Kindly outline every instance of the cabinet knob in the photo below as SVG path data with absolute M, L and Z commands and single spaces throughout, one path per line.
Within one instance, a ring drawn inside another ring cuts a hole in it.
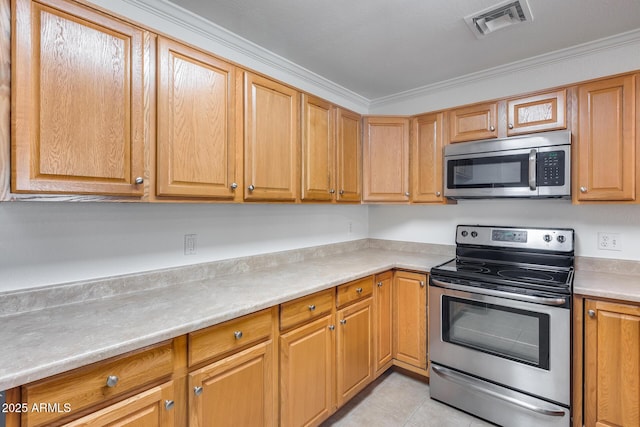
M 377 283 L 378 288 L 379 287 L 382 287 L 383 286 L 383 282 L 381 281 Z
M 234 334 L 235 339 L 241 339 L 243 335 L 242 331 L 235 331 Z
M 359 287 L 360 288 L 356 288 L 356 293 L 361 294 L 363 292 L 363 288 Z
M 339 189 L 339 194 L 342 195 L 343 195 L 345 191 L 342 189 L 340 191 Z
M 335 189 L 330 189 L 329 192 L 330 194 L 334 194 L 336 192 Z
M 345 325 L 347 322 L 347 320 L 345 319 L 341 319 L 340 322 L 340 324 Z
M 250 191 L 254 191 L 255 190 L 255 186 L 252 184 L 248 186 L 248 190 Z
M 114 375 L 111 375 L 107 377 L 106 385 L 111 388 L 115 387 L 117 384 L 119 380 L 118 376 Z
M 234 184 L 233 182 L 230 186 L 230 188 L 233 190 L 237 189 L 238 185 L 238 184 L 234 182 Z
M 596 314 L 594 310 L 588 310 L 587 314 L 588 314 L 589 317 L 594 318 Z
M 164 405 L 166 410 L 170 410 L 174 407 L 174 403 L 175 404 L 173 400 L 165 400 L 165 405 Z
M 420 287 L 424 287 L 425 286 L 425 282 L 424 281 L 420 281 L 420 283 L 419 281 Z
M 495 131 L 495 128 L 492 124 L 489 128 L 489 129 L 491 132 Z
M 407 198 L 408 196 L 409 198 L 410 194 L 409 192 L 405 192 L 404 194 Z
M 199 386 L 195 386 L 194 389 L 194 394 L 197 396 L 201 395 L 203 391 L 203 387 Z
M 508 126 L 509 129 L 513 129 L 514 127 L 515 126 L 511 123 L 509 123 Z
M 310 311 L 314 311 L 316 308 L 317 307 L 313 304 L 312 304 L 308 306 L 308 308 Z
M 438 191 L 434 194 L 438 197 L 442 196 L 441 195 L 441 192 L 439 191 Z
M 335 325 L 331 325 L 327 328 L 329 328 L 329 330 L 333 331 L 335 329 Z
M 134 182 L 135 182 L 136 185 L 139 185 L 144 183 L 144 179 L 141 177 L 136 177 Z
M 585 193 L 587 192 L 587 188 L 583 186 L 580 187 L 580 192 Z

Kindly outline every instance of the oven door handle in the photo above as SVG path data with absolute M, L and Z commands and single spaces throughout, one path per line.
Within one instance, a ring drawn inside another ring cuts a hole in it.
M 484 387 L 481 382 L 472 378 L 464 377 L 448 369 L 432 365 L 431 367 L 434 372 L 440 376 L 448 380 L 463 386 L 471 388 L 477 391 L 520 407 L 540 414 L 548 416 L 561 417 L 565 415 L 565 411 L 551 408 L 547 408 L 534 405 L 528 402 L 523 401 L 514 397 L 505 395 L 493 390 Z
M 528 176 L 529 182 L 529 187 L 531 191 L 535 191 L 537 182 L 537 163 L 536 165 L 537 157 L 537 149 L 531 149 L 528 160 L 529 162 L 529 172 Z
M 496 290 L 462 285 L 454 284 L 431 278 L 432 283 L 443 288 L 490 296 L 501 297 L 527 302 L 537 303 L 552 306 L 561 306 L 565 305 L 567 301 L 567 297 L 542 297 L 530 295 L 519 294 Z

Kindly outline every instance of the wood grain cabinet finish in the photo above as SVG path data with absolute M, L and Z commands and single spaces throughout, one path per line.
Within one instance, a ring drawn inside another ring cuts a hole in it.
M 332 313 L 314 320 L 309 323 L 280 335 L 280 422 L 283 427 L 317 426 L 333 412 L 335 407 L 335 317 Z
M 393 273 L 390 271 L 375 276 L 373 292 L 374 320 L 373 334 L 374 338 L 374 375 L 378 376 L 391 366 L 393 359 L 393 337 L 392 333 L 393 317 L 392 293 Z
M 275 414 L 276 406 L 276 393 L 273 363 L 273 340 L 268 340 L 197 370 L 189 374 L 189 427 L 228 426 L 274 426 L 276 422 Z
M 637 75 L 628 75 L 585 84 L 578 87 L 578 119 L 577 162 L 573 192 L 577 201 L 632 201 L 636 199 L 636 153 L 638 145 L 636 106 Z
M 415 203 L 442 203 L 446 200 L 443 195 L 443 169 L 444 125 L 444 112 L 419 116 L 411 119 L 411 201 Z
M 182 398 L 175 396 L 173 384 L 171 381 L 160 386 L 154 387 L 108 407 L 64 425 L 66 427 L 108 427 L 112 426 L 125 427 L 170 427 L 177 426 L 174 407 L 176 398 Z
M 336 112 L 337 170 L 337 176 L 336 201 L 341 202 L 360 202 L 362 198 L 362 146 L 361 139 L 362 135 L 361 126 L 362 119 L 359 114 L 337 107 Z
M 157 196 L 181 196 L 231 200 L 238 194 L 242 194 L 241 188 L 236 190 L 238 184 L 236 164 L 235 113 L 235 67 L 228 63 L 164 37 L 158 37 L 158 102 L 157 137 Z
M 507 136 L 511 136 L 542 131 L 558 130 L 567 128 L 567 116 L 566 89 L 562 89 L 556 91 L 524 97 L 507 100 Z
M 498 102 L 490 102 L 453 109 L 448 112 L 449 134 L 449 142 L 453 143 L 460 142 L 493 138 L 498 138 L 498 124 L 497 120 Z
M 337 287 L 336 296 L 336 306 L 339 308 L 364 298 L 372 296 L 374 276 L 367 276 L 367 277 L 346 283 Z
M 284 303 L 280 305 L 280 329 L 283 330 L 287 329 L 332 312 L 334 302 L 335 288 L 322 291 Z
M 300 95 L 296 90 L 271 80 L 249 72 L 244 73 L 244 200 L 296 201 L 299 197 L 300 175 L 299 169 L 300 149 L 299 121 Z
M 584 396 L 585 426 L 640 426 L 640 306 L 599 300 L 585 299 L 584 331 Z
M 148 114 L 149 77 L 144 62 L 149 61 L 151 45 L 149 34 L 134 26 L 73 2 L 64 0 L 14 0 L 12 26 L 12 140 L 11 187 L 13 192 L 94 194 L 141 197 L 146 185 L 135 183 L 145 178 L 145 143 L 149 126 L 145 121 Z
M 306 201 L 332 201 L 336 192 L 336 187 L 335 124 L 335 108 L 331 103 L 309 95 L 303 94 L 302 99 L 303 110 L 302 129 L 302 189 L 301 200 Z
M 427 370 L 427 345 L 428 341 L 427 332 L 427 274 L 402 271 L 396 271 L 394 276 L 393 293 L 393 357 L 400 366 L 417 368 L 423 371 Z
M 373 378 L 373 336 L 372 332 L 373 322 L 373 298 L 369 297 L 342 309 L 337 312 L 337 335 L 336 339 L 337 361 L 337 403 L 339 408 L 370 383 Z
M 363 200 L 367 202 L 409 202 L 409 188 L 409 119 L 402 117 L 365 117 L 364 122 L 363 151 Z

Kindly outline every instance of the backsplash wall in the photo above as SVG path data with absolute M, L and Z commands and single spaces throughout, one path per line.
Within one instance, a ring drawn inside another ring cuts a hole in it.
M 455 244 L 455 226 L 459 224 L 475 224 L 509 226 L 560 227 L 573 228 L 576 233 L 576 256 L 635 260 L 640 260 L 640 205 L 573 205 L 567 200 L 519 200 L 461 200 L 457 205 L 435 206 L 382 206 L 378 205 L 369 207 L 369 237 L 376 238 L 451 245 Z M 597 232 L 619 233 L 621 246 L 621 251 L 600 250 L 597 246 Z

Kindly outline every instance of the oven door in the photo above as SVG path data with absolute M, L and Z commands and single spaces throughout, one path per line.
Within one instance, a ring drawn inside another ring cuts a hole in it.
M 429 294 L 430 308 L 429 325 L 430 347 L 430 359 L 434 363 L 470 374 L 524 393 L 537 396 L 570 407 L 570 309 L 560 306 L 564 298 L 540 299 L 553 305 L 529 302 L 495 296 L 496 291 L 490 290 L 485 295 L 482 288 L 469 287 L 469 291 L 458 290 L 435 286 L 432 278 Z M 514 298 L 537 298 L 515 294 Z M 436 280 L 443 286 L 448 285 L 443 280 Z M 456 284 L 451 287 L 465 288 Z

